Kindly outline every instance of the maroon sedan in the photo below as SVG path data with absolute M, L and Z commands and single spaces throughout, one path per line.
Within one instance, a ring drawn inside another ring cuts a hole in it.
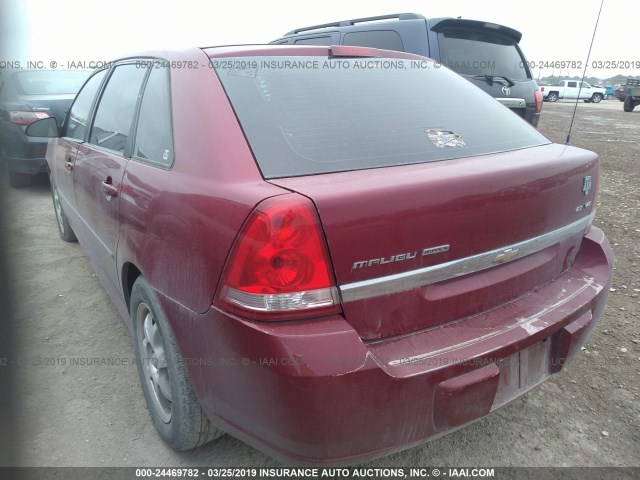
M 357 47 L 249 46 L 150 52 L 120 60 L 92 75 L 77 96 L 60 134 L 54 133 L 47 152 L 55 210 L 61 237 L 70 242 L 77 237 L 134 337 L 141 382 L 153 422 L 164 440 L 176 449 L 190 449 L 227 432 L 276 457 L 306 464 L 346 463 L 406 448 L 467 424 L 515 399 L 560 370 L 580 349 L 602 315 L 612 277 L 613 254 L 602 231 L 593 226 L 600 168 L 597 154 L 550 141 L 507 108 L 448 69 L 415 55 Z M 55 126 L 47 118 L 30 126 L 31 135 L 44 135 Z M 453 89 L 455 98 L 437 93 Z

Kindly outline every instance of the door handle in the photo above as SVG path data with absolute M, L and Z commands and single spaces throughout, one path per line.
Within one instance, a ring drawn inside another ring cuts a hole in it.
M 111 177 L 108 177 L 106 180 L 101 183 L 102 190 L 104 194 L 110 197 L 114 197 L 117 196 L 118 191 L 117 189 L 112 183 Z

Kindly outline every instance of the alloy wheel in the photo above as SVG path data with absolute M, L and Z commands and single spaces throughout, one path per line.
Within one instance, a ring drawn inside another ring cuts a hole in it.
M 159 416 L 164 423 L 170 423 L 172 416 L 172 401 L 171 384 L 169 376 L 162 334 L 157 323 L 154 315 L 146 303 L 142 302 L 138 307 L 137 315 L 138 331 L 142 333 L 139 338 L 140 357 L 145 377 L 152 401 Z

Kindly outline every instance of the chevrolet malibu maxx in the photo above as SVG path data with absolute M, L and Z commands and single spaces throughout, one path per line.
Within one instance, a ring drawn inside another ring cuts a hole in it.
M 51 117 L 30 125 L 28 134 L 51 137 L 47 152 L 54 208 L 62 240 L 78 240 L 132 334 L 142 388 L 153 423 L 164 440 L 178 451 L 196 447 L 227 432 L 285 462 L 308 464 L 345 464 L 407 448 L 468 424 L 515 399 L 559 371 L 578 353 L 602 315 L 612 277 L 613 255 L 604 233 L 593 225 L 599 180 L 599 157 L 593 152 L 553 143 L 511 111 L 455 73 L 413 54 L 347 46 L 241 46 L 149 52 L 121 59 L 94 73 L 84 84 L 60 129 Z M 455 89 L 456 98 L 432 93 Z

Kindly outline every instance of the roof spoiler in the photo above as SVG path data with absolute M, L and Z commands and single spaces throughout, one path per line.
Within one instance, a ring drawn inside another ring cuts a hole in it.
M 438 32 L 443 29 L 449 27 L 462 27 L 479 29 L 483 30 L 487 30 L 504 35 L 515 41 L 518 44 L 522 37 L 522 33 L 512 28 L 489 22 L 457 18 L 438 18 L 436 19 L 431 19 L 429 22 L 431 30 Z

